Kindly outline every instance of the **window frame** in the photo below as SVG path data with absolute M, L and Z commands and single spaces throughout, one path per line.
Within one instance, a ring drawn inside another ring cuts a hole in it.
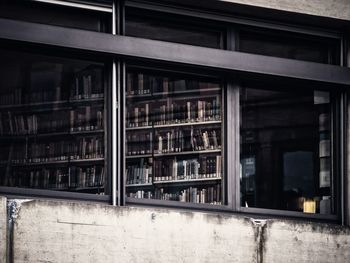
M 26 197 L 53 198 L 79 200 L 102 202 L 107 202 L 112 198 L 111 179 L 109 175 L 111 170 L 111 153 L 110 155 L 111 148 L 107 142 L 111 140 L 111 124 L 110 120 L 111 110 L 110 96 L 107 95 L 111 93 L 111 79 L 110 72 L 108 72 L 108 68 L 110 68 L 110 62 L 103 57 L 97 59 L 88 55 L 84 57 L 80 54 L 72 53 L 62 50 L 59 55 L 52 55 L 52 50 L 47 47 L 43 47 L 39 52 L 34 52 L 32 48 L 21 45 L 17 46 L 14 48 L 8 45 L 7 41 L 3 42 L 0 38 L 0 48 L 3 50 L 8 50 L 16 52 L 23 53 L 30 55 L 35 55 L 51 57 L 61 59 L 74 59 L 93 62 L 95 61 L 104 66 L 103 79 L 104 77 L 103 89 L 105 95 L 103 99 L 103 107 L 105 119 L 103 124 L 105 125 L 103 134 L 104 142 L 104 160 L 103 164 L 105 168 L 105 191 L 106 195 L 99 195 L 70 191 L 57 191 L 48 189 L 16 187 L 0 186 L 0 193 L 2 193 L 12 197 L 19 197 L 26 196 Z
M 236 212 L 258 216 L 289 217 L 344 222 L 344 215 L 349 213 L 343 209 L 348 204 L 344 198 L 344 176 L 345 157 L 345 149 L 340 149 L 340 167 L 337 175 L 340 183 L 337 195 L 342 201 L 337 203 L 341 206 L 336 215 L 303 214 L 299 212 L 240 207 L 239 196 L 239 156 L 239 104 L 239 84 L 235 81 L 235 77 L 261 77 L 278 81 L 290 81 L 294 83 L 302 83 L 309 86 L 320 86 L 338 90 L 342 93 L 339 103 L 340 107 L 339 118 L 340 140 L 345 142 L 345 107 L 346 103 L 345 88 L 350 86 L 350 69 L 345 67 L 271 57 L 267 57 L 233 51 L 227 51 L 124 36 L 124 6 L 117 1 L 113 1 L 113 34 L 107 34 L 11 20 L 7 19 L 0 19 L 0 36 L 1 42 L 48 48 L 52 51 L 68 51 L 73 53 L 95 55 L 102 56 L 113 62 L 110 90 L 105 94 L 112 94 L 108 102 L 109 122 L 107 139 L 111 142 L 112 146 L 108 150 L 109 166 L 113 166 L 107 174 L 112 186 L 119 186 L 118 192 L 114 187 L 111 191 L 111 196 L 102 196 L 99 200 L 111 201 L 112 205 L 138 205 L 196 209 L 201 211 Z M 170 65 L 175 68 L 198 68 L 228 79 L 224 98 L 226 103 L 224 128 L 227 138 L 230 142 L 224 153 L 225 160 L 234 160 L 235 164 L 231 166 L 226 165 L 227 181 L 229 207 L 223 207 L 208 205 L 186 204 L 170 201 L 130 200 L 124 196 L 125 192 L 124 186 L 123 141 L 125 137 L 124 113 L 125 101 L 120 93 L 126 85 L 125 63 L 130 59 L 134 61 L 151 62 Z M 206 18 L 211 21 L 219 21 L 223 23 L 230 23 L 227 32 L 227 47 L 234 50 L 236 36 L 234 24 L 246 24 L 319 36 L 324 36 L 340 39 L 342 34 L 340 31 L 324 31 L 313 28 L 289 25 L 280 25 L 265 21 L 255 21 L 243 18 L 226 15 L 222 16 L 214 12 L 203 12 L 199 10 L 182 9 L 173 6 L 159 5 L 148 2 L 127 1 L 126 6 L 145 8 L 170 13 L 180 13 L 184 15 Z M 48 190 L 31 191 L 18 189 L 0 187 L 0 192 L 5 194 L 19 196 L 37 196 L 78 199 L 85 200 L 83 194 L 65 195 Z M 229 133 L 227 128 L 232 124 L 234 128 Z M 343 51 L 341 59 L 346 60 Z M 63 36 L 58 40 L 57 35 Z M 96 198 L 85 198 L 91 200 Z

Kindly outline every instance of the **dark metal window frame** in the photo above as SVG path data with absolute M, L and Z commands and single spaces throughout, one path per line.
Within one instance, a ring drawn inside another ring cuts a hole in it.
M 237 211 L 256 215 L 277 216 L 327 220 L 343 220 L 343 212 L 333 216 L 303 214 L 298 212 L 262 209 L 244 208 L 239 207 L 239 181 L 237 181 L 237 172 L 239 165 L 239 137 L 237 112 L 239 111 L 238 88 L 235 78 L 245 77 L 264 78 L 332 89 L 339 90 L 343 93 L 350 85 L 350 69 L 344 67 L 248 54 L 238 52 L 213 49 L 124 36 L 124 7 L 118 3 L 114 3 L 113 13 L 119 13 L 114 34 L 108 34 L 16 21 L 5 19 L 0 19 L 0 41 L 33 47 L 43 47 L 56 50 L 105 57 L 111 60 L 116 59 L 114 70 L 118 79 L 113 87 L 118 89 L 117 93 L 117 105 L 109 101 L 108 111 L 117 111 L 118 127 L 123 128 L 123 111 L 125 104 L 120 92 L 125 86 L 125 61 L 146 62 L 171 65 L 175 68 L 198 68 L 229 79 L 226 90 L 226 114 L 227 122 L 224 127 L 233 124 L 234 129 L 230 129 L 227 139 L 231 142 L 224 157 L 234 161 L 234 166 L 225 165 L 228 176 L 229 191 L 228 200 L 229 206 L 223 207 L 208 205 L 187 204 L 168 201 L 148 200 L 133 200 L 124 197 L 123 169 L 123 141 L 125 137 L 124 132 L 118 133 L 118 142 L 112 141 L 114 148 L 108 150 L 111 155 L 113 149 L 118 150 L 116 156 L 109 156 L 113 163 L 118 162 L 117 175 L 109 173 L 109 177 L 117 183 L 119 190 L 114 196 L 103 196 L 99 198 L 73 193 L 59 195 L 55 192 L 47 190 L 37 190 L 19 189 L 1 187 L 0 192 L 9 195 L 55 197 L 88 200 L 112 200 L 113 204 L 124 205 L 134 204 L 196 209 L 208 211 L 237 212 Z M 229 29 L 228 46 L 233 49 L 235 41 L 234 29 Z M 344 161 L 342 161 L 338 177 L 341 186 L 344 179 Z M 339 34 L 320 31 L 319 35 L 338 38 Z M 342 212 L 344 207 L 343 186 L 337 195 L 343 200 L 340 204 Z M 343 108 L 340 113 L 340 127 L 344 127 L 345 116 Z M 317 31 L 297 28 L 296 31 L 316 35 Z M 217 14 L 210 14 L 204 18 L 212 20 L 219 19 Z M 341 97 L 340 105 L 346 105 L 344 96 Z M 277 27 L 283 30 L 293 28 L 288 26 Z M 341 159 L 345 159 L 344 150 L 341 150 Z M 188 15 L 196 14 L 192 9 Z M 202 13 L 198 11 L 197 15 L 202 17 Z M 261 26 L 266 26 L 266 22 L 262 22 Z M 345 133 L 342 129 L 338 133 Z M 268 24 L 269 28 L 274 24 Z M 110 116 L 109 122 L 113 122 Z M 112 138 L 111 134 L 108 139 Z

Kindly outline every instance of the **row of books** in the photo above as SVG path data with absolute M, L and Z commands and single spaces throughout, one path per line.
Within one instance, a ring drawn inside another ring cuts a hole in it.
M 68 126 L 67 117 L 63 114 L 58 114 L 53 118 L 52 114 L 44 114 L 36 115 L 38 114 L 22 115 L 13 115 L 10 111 L 6 113 L 0 113 L 0 135 L 5 135 L 9 136 L 14 135 L 25 135 L 43 133 L 56 132 L 60 132 L 66 130 Z
M 127 133 L 127 147 L 126 151 L 128 156 L 134 155 L 151 154 L 152 152 L 152 132 L 142 132 L 140 133 Z
M 215 89 L 220 87 L 220 84 L 212 82 L 196 80 L 184 79 L 180 79 L 157 76 L 152 76 L 147 74 L 139 73 L 127 73 L 127 95 L 140 95 L 165 92 L 165 93 L 177 91 L 198 90 L 198 91 L 206 89 Z
M 141 184 L 152 183 L 153 168 L 154 168 L 154 173 L 153 182 L 164 182 L 178 180 L 191 180 L 198 179 L 217 178 L 221 178 L 222 174 L 222 156 L 200 156 L 199 159 L 179 160 L 174 159 L 162 160 L 155 160 L 153 166 L 152 161 L 148 161 L 143 158 L 140 159 L 140 163 L 127 165 L 126 174 L 126 185 L 135 184 Z
M 32 143 L 18 144 L 11 146 L 7 160 L 11 160 L 14 164 L 37 163 L 56 161 L 87 159 L 103 158 L 104 154 L 104 142 L 103 138 L 99 137 L 85 137 L 75 141 L 63 141 L 44 143 Z
M 89 70 L 91 71 L 86 71 L 79 74 L 75 77 L 75 81 L 74 86 L 70 91 L 71 91 L 70 96 L 72 99 L 78 99 L 76 100 L 84 99 L 97 98 L 101 98 L 103 97 L 102 80 L 102 71 L 98 70 Z
M 221 149 L 221 133 L 219 129 L 208 130 L 194 129 L 192 126 L 190 130 L 182 129 L 173 129 L 167 132 L 162 132 L 156 131 L 155 135 L 156 139 L 154 145 L 154 153 L 158 154 L 190 151 L 213 150 Z M 127 155 L 129 156 L 133 155 L 152 154 L 152 132 L 146 132 L 148 133 L 141 132 L 133 133 L 129 132 L 127 135 Z
M 90 84 L 85 84 L 82 90 L 75 88 L 71 90 L 69 97 L 62 93 L 60 85 L 53 88 L 48 89 L 48 88 L 36 90 L 28 90 L 27 94 L 23 94 L 22 89 L 18 88 L 14 89 L 9 93 L 0 93 L 0 105 L 16 105 L 36 103 L 49 102 L 57 102 L 65 100 L 76 100 L 95 99 L 104 97 L 103 91 L 100 86 L 95 87 L 96 91 L 91 91 Z M 88 83 L 91 81 L 84 81 Z M 88 86 L 90 88 L 84 88 Z
M 321 113 L 319 116 L 319 133 L 320 137 L 319 146 L 320 168 L 319 175 L 319 187 L 323 188 L 326 187 L 330 187 L 331 183 L 331 142 L 330 138 L 331 138 L 330 132 L 331 128 L 331 123 L 330 114 L 328 113 Z
M 0 135 L 20 135 L 41 134 L 55 132 L 80 131 L 90 131 L 103 129 L 103 114 L 102 110 L 95 110 L 91 111 L 91 106 L 87 106 L 81 110 L 70 110 L 70 122 L 68 122 L 67 114 L 64 112 L 60 112 L 60 114 L 55 114 L 54 117 L 52 113 L 48 114 L 13 115 L 10 111 L 6 113 L 0 113 Z
M 156 131 L 155 150 L 157 154 L 165 153 L 180 152 L 187 151 L 191 151 L 212 150 L 221 149 L 221 133 L 219 129 L 206 130 L 198 129 L 194 129 L 192 126 L 190 130 L 180 129 L 172 129 L 171 131 L 165 132 Z
M 34 103 L 49 102 L 55 101 L 56 102 L 66 100 L 79 100 L 90 99 L 103 98 L 104 94 L 100 87 L 93 93 L 85 88 L 84 90 L 75 89 L 71 91 L 70 97 L 68 97 L 62 93 L 60 85 L 53 88 L 47 88 L 32 90 L 28 90 L 27 94 L 23 94 L 22 89 L 15 89 L 10 93 L 1 93 L 0 100 L 0 105 L 17 105 Z
M 70 111 L 70 130 L 73 131 L 86 131 L 99 130 L 103 129 L 104 124 L 103 123 L 103 111 L 100 109 L 95 108 L 91 109 L 91 106 L 86 106 L 86 107 L 79 109 Z
M 210 204 L 221 205 L 222 201 L 221 194 L 222 196 L 221 188 L 221 184 L 217 184 L 217 185 L 204 188 L 194 187 L 189 187 L 177 192 L 166 192 L 163 188 L 157 189 L 153 192 L 151 191 L 139 190 L 135 192 L 131 192 L 127 193 L 127 196 L 133 198 L 154 199 L 163 200 L 167 200 L 185 202 L 195 203 Z
M 126 185 L 137 184 L 143 184 L 152 183 L 152 170 L 153 172 L 152 164 L 147 162 L 144 162 L 142 157 L 140 164 L 132 164 L 127 166 L 126 173 Z
M 130 106 L 127 115 L 127 127 L 131 128 L 136 127 L 141 127 L 155 125 L 160 125 L 184 123 L 189 123 L 221 120 L 221 99 L 219 95 L 206 100 L 184 101 L 176 103 L 177 102 L 171 102 L 170 98 L 166 104 L 156 105 L 157 102 L 151 103 L 137 104 L 137 106 Z
M 162 181 L 185 180 L 199 179 L 210 178 L 220 178 L 222 174 L 222 158 L 219 154 L 218 156 L 201 156 L 197 159 L 181 160 L 172 159 L 160 160 L 154 160 L 154 181 Z
M 69 167 L 69 176 L 68 187 L 78 188 L 91 187 L 99 187 L 104 185 L 105 177 L 105 170 L 103 166 L 81 167 L 71 166 L 73 167 Z
M 69 188 L 75 190 L 72 188 L 100 187 L 104 185 L 104 180 L 105 175 L 103 166 L 79 167 L 72 166 L 68 168 L 59 168 L 47 169 L 47 168 L 31 170 L 14 170 L 11 176 L 5 176 L 2 181 L 2 185 L 7 186 L 13 186 L 34 188 L 53 189 L 64 189 Z
M 180 192 L 178 199 L 178 201 L 182 202 L 201 203 L 217 204 L 221 204 L 221 184 L 217 184 L 216 186 L 213 186 L 205 188 L 190 187 Z
M 6 92 L 8 93 L 2 92 L 0 94 L 0 105 L 6 105 L 21 104 L 22 102 L 22 89 L 18 88 L 15 88 L 10 91 L 12 92 Z

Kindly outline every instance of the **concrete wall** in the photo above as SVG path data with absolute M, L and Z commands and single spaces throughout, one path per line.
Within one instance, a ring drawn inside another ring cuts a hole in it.
M 299 13 L 307 14 L 326 17 L 341 19 L 346 20 L 350 20 L 350 0 L 220 0 L 223 1 L 249 5 L 262 7 L 280 10 Z
M 6 204 L 7 206 L 6 199 L 6 198 L 0 196 L 0 262 L 6 262 L 7 241 L 7 209 Z
M 192 262 L 219 262 L 246 262 L 256 262 L 256 247 L 254 231 L 249 220 L 242 218 L 212 214 L 196 213 L 138 208 L 120 208 L 95 204 L 71 203 L 66 203 L 47 201 L 31 201 L 22 204 L 14 224 L 13 240 L 14 262 L 85 262 Z
M 271 220 L 266 224 L 266 232 L 264 236 L 264 262 L 282 262 L 286 263 L 290 262 L 301 263 L 313 262 L 318 263 L 335 262 L 350 262 L 350 229 L 339 226 L 314 223 L 295 223 L 291 221 Z
M 12 236 L 13 262 L 56 262 L 73 263 L 83 262 L 184 262 L 198 263 L 209 262 L 316 262 L 326 262 L 339 263 L 350 262 L 350 230 L 345 227 L 316 223 L 312 223 L 283 220 L 256 221 L 242 216 L 213 213 L 207 213 L 149 208 L 115 207 L 108 205 L 81 203 L 72 203 L 61 201 L 29 201 L 17 204 L 16 209 L 12 210 L 14 220 Z

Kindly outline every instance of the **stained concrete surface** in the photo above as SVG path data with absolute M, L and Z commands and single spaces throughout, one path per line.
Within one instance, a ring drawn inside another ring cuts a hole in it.
M 350 0 L 287 0 L 219 0 L 222 1 L 243 4 L 285 11 L 300 13 L 318 16 L 340 19 L 345 20 L 350 20 Z
M 0 196 L 0 262 L 6 262 L 7 241 L 7 209 L 6 204 L 7 206 L 6 199 L 6 198 Z
M 189 262 L 193 263 L 214 262 L 256 262 L 256 240 L 252 223 L 247 219 L 240 217 L 194 212 L 185 212 L 170 210 L 160 210 L 149 208 L 114 207 L 97 204 L 75 203 L 48 201 L 33 201 L 23 203 L 20 208 L 14 224 L 13 243 L 14 262 L 95 262 Z
M 14 219 L 11 245 L 13 253 L 13 262 L 62 262 L 66 263 L 95 262 L 188 262 L 192 263 L 213 262 L 281 262 L 285 263 L 294 262 L 326 262 L 339 263 L 350 262 L 350 229 L 343 226 L 323 223 L 277 219 L 263 220 L 256 220 L 239 215 L 163 209 L 134 207 L 114 207 L 109 205 L 78 202 L 40 200 L 20 202 L 9 200 L 17 204 L 16 209 L 11 210 Z

